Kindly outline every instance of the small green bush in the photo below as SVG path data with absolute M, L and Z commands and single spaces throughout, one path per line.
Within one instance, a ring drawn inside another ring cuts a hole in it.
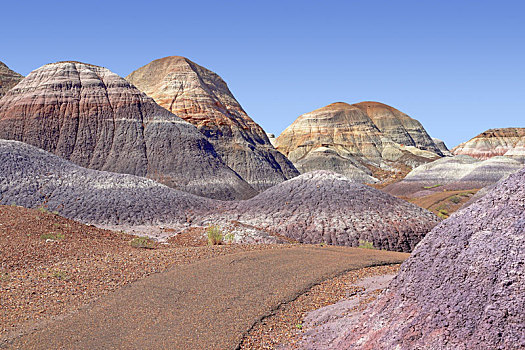
M 456 195 L 455 195 L 451 197 L 450 196 L 450 201 L 455 204 L 459 204 L 461 201 L 460 197 Z
M 444 185 L 440 184 L 436 184 L 434 185 L 426 186 L 422 187 L 425 189 L 429 189 L 436 188 Z
M 443 219 L 445 219 L 449 217 L 450 216 L 447 210 L 443 209 L 440 209 L 438 213 L 438 216 Z
M 57 279 L 66 281 L 70 279 L 70 276 L 64 271 L 57 270 L 52 273 L 52 277 L 56 278 Z
M 43 240 L 51 240 L 56 241 L 64 239 L 65 236 L 63 234 L 59 233 L 45 233 L 47 234 L 43 234 L 39 237 Z
M 36 209 L 41 213 L 49 213 L 49 211 L 43 206 L 41 206 Z
M 207 226 L 206 233 L 209 245 L 220 245 L 224 242 L 224 237 L 219 227 L 214 225 Z
M 375 249 L 372 242 L 364 240 L 359 240 L 359 248 L 368 249 Z
M 154 245 L 151 239 L 147 237 L 143 236 L 134 238 L 130 241 L 130 245 L 135 248 L 152 249 L 154 248 Z

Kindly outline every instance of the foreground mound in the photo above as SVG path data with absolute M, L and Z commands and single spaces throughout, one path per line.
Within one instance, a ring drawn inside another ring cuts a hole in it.
M 459 212 L 432 230 L 420 243 L 411 256 L 402 266 L 399 274 L 379 300 L 368 309 L 358 321 L 348 324 L 347 330 L 341 335 L 339 343 L 332 348 L 346 349 L 520 349 L 525 347 L 525 238 L 525 169 L 498 183 L 483 199 Z
M 509 157 L 496 157 L 481 161 L 470 156 L 460 155 L 462 156 L 447 157 L 420 166 L 411 171 L 402 181 L 385 187 L 384 191 L 394 195 L 405 196 L 411 196 L 426 195 L 436 191 L 442 192 L 444 189 L 449 190 L 458 190 L 479 189 L 493 184 L 505 177 L 521 169 L 523 164 Z
M 439 220 L 435 215 L 414 205 L 368 186 L 353 182 L 344 176 L 328 171 L 315 171 L 300 176 L 273 187 L 249 200 L 230 203 L 230 209 L 216 215 L 213 219 L 234 220 L 260 228 L 266 229 L 276 234 L 282 235 L 303 243 L 326 243 L 335 245 L 358 246 L 361 241 L 373 242 L 374 248 L 410 252 L 422 238 Z
M 0 100 L 0 138 L 20 141 L 39 147 L 87 168 L 137 175 L 151 178 L 169 186 L 203 196 L 220 199 L 249 198 L 256 192 L 222 161 L 212 146 L 195 127 L 159 106 L 155 102 L 124 79 L 104 68 L 77 62 L 60 62 L 46 65 L 32 72 Z
M 257 190 L 264 190 L 299 174 L 292 163 L 273 147 L 263 129 L 249 117 L 235 98 L 222 78 L 215 73 L 183 57 L 177 56 L 172 56 L 156 60 L 138 69 L 129 75 L 126 79 L 150 96 L 161 106 L 196 126 L 211 142 L 226 164 Z
M 523 162 L 525 161 L 525 128 L 499 128 L 497 129 L 490 129 L 478 135 L 470 140 L 459 145 L 452 150 L 453 153 L 457 155 L 468 155 L 480 159 L 488 159 L 497 156 L 507 156 L 515 158 Z
M 61 215 L 87 223 L 105 226 L 118 226 L 129 227 L 147 225 L 172 225 L 176 227 L 186 224 L 191 214 L 208 210 L 213 207 L 214 201 L 172 189 L 151 180 L 130 175 L 112 173 L 83 168 L 61 158 L 37 148 L 20 142 L 0 140 L 0 204 L 14 204 L 31 208 L 43 207 L 50 211 L 58 211 Z

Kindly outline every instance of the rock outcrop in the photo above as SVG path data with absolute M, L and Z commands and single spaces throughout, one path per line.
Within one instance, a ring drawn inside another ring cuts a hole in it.
M 114 173 L 83 168 L 71 162 L 36 147 L 17 141 L 0 140 L 0 204 L 9 205 L 14 204 L 30 208 L 43 207 L 50 211 L 57 211 L 63 216 L 86 223 L 112 227 L 126 228 L 162 225 L 177 227 L 187 226 L 192 216 L 207 212 L 214 208 L 218 202 L 167 187 L 152 180 L 131 175 Z
M 414 205 L 363 184 L 353 182 L 345 176 L 329 171 L 315 171 L 300 176 L 275 186 L 248 200 L 228 203 L 229 208 L 207 219 L 212 223 L 235 221 L 272 232 L 277 235 L 284 236 L 303 243 L 326 243 L 334 245 L 359 246 L 360 240 L 372 242 L 375 248 L 407 252 L 411 251 L 430 229 L 440 221 L 435 215 Z
M 453 156 L 453 153 L 449 150 L 444 141 L 436 138 L 432 138 L 432 139 L 436 145 L 440 150 L 443 154 L 445 156 Z
M 373 102 L 365 102 L 354 105 L 338 102 L 302 115 L 284 131 L 276 140 L 276 147 L 292 161 L 301 172 L 316 170 L 332 170 L 363 182 L 375 182 L 372 177 L 385 178 L 396 172 L 406 172 L 406 168 L 412 168 L 443 156 L 441 152 L 423 128 L 419 122 L 388 106 Z
M 412 170 L 404 179 L 399 182 L 386 186 L 383 190 L 391 194 L 399 196 L 418 196 L 427 194 L 433 191 L 479 189 L 494 184 L 503 178 L 521 169 L 523 164 L 511 158 L 500 156 L 491 158 L 483 161 L 469 156 L 461 155 L 460 156 L 448 157 L 439 159 L 433 162 L 422 165 Z
M 0 99 L 4 95 L 12 88 L 18 84 L 24 77 L 8 68 L 9 67 L 2 62 L 0 62 Z
M 249 117 L 231 93 L 226 83 L 215 73 L 183 57 L 173 56 L 153 61 L 130 74 L 126 79 L 155 100 L 158 104 L 196 126 L 207 138 L 213 145 L 225 163 L 236 172 L 253 187 L 260 191 L 298 175 L 298 171 L 290 161 L 273 147 L 263 129 Z
M 499 129 L 490 129 L 478 135 L 470 140 L 459 145 L 452 150 L 453 153 L 457 155 L 468 155 L 472 157 L 484 160 L 496 156 L 507 156 L 516 158 L 525 163 L 525 128 L 501 128 Z
M 331 345 L 331 349 L 525 349 L 525 224 L 525 169 L 498 183 L 493 189 L 480 200 L 449 218 L 433 229 L 418 245 L 411 256 L 402 266 L 400 272 L 378 300 L 358 318 L 350 319 Z
M 214 148 L 195 127 L 159 106 L 155 102 L 124 79 L 104 68 L 77 62 L 60 62 L 46 65 L 34 71 L 0 100 L 0 138 L 21 141 L 44 149 L 84 167 L 148 177 L 172 187 L 199 195 L 220 199 L 249 198 L 257 192 L 221 161 Z

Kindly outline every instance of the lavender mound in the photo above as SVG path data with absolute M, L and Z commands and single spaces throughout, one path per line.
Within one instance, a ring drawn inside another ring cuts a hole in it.
M 525 169 L 498 183 L 492 190 L 477 202 L 455 214 L 431 231 L 419 244 L 412 255 L 402 266 L 400 273 L 376 303 L 369 308 L 357 322 L 349 322 L 332 349 L 525 349 Z
M 63 216 L 92 224 L 113 226 L 162 225 L 184 225 L 192 214 L 211 209 L 215 201 L 169 188 L 152 180 L 131 175 L 120 174 L 83 168 L 59 157 L 35 147 L 16 141 L 0 140 L 0 204 L 8 205 L 13 204 L 31 208 L 44 207 L 51 211 L 57 211 Z
M 213 217 L 215 221 L 235 220 L 242 223 L 267 230 L 303 243 L 326 243 L 335 245 L 358 246 L 360 240 L 372 242 L 375 248 L 408 252 L 440 221 L 435 215 L 412 204 L 365 185 L 356 183 L 342 175 L 329 171 L 321 170 L 304 174 L 275 186 L 248 200 L 229 203 L 226 211 Z

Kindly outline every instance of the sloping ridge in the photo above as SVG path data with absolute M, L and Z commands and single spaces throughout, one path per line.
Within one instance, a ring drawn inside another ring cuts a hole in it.
M 364 312 L 362 317 L 349 325 L 341 335 L 342 341 L 333 348 L 346 349 L 519 349 L 525 347 L 525 287 L 524 283 L 525 277 L 525 169 L 500 182 L 487 194 L 477 202 L 455 214 L 433 229 L 418 245 L 412 255 L 402 266 L 400 272 L 379 300 Z
M 24 77 L 20 74 L 15 72 L 8 68 L 8 66 L 2 62 L 0 62 L 0 98 L 8 92 L 12 88 L 18 84 Z
M 414 169 L 401 181 L 387 186 L 383 190 L 394 195 L 412 195 L 422 190 L 431 191 L 456 190 L 479 189 L 493 184 L 505 177 L 523 168 L 523 164 L 512 158 L 501 156 L 494 157 L 483 161 L 466 155 L 458 155 L 458 156 L 442 158 L 430 163 L 422 165 Z
M 116 225 L 132 226 L 143 225 L 181 225 L 191 220 L 192 215 L 209 211 L 215 207 L 215 201 L 173 189 L 149 179 L 131 175 L 114 173 L 83 168 L 71 162 L 33 146 L 17 141 L 0 140 L 0 204 L 9 205 L 14 204 L 30 208 L 43 207 L 50 211 L 58 211 L 61 215 L 90 224 L 105 225 L 111 226 Z
M 308 243 L 324 242 L 335 245 L 358 246 L 361 240 L 371 241 L 377 248 L 401 251 L 411 251 L 417 243 L 439 220 L 435 215 L 404 201 L 364 185 L 354 183 L 344 176 L 326 171 L 321 171 L 305 174 L 275 186 L 250 200 L 226 202 L 204 198 L 170 188 L 152 180 L 135 176 L 87 169 L 33 146 L 17 141 L 0 140 L 0 204 L 14 204 L 32 208 L 43 207 L 50 211 L 58 211 L 61 215 L 90 224 L 122 230 L 160 234 L 164 237 L 171 234 L 159 232 L 160 226 L 181 230 L 189 226 L 218 225 L 237 223 L 239 236 L 247 235 L 247 241 L 264 241 L 273 237 L 290 239 Z
M 169 186 L 203 196 L 220 199 L 237 199 L 252 197 L 256 192 L 221 160 L 214 148 L 195 127 L 159 106 L 155 102 L 119 76 L 104 68 L 77 62 L 61 62 L 46 65 L 34 71 L 0 100 L 0 138 L 21 141 L 44 149 L 84 167 L 149 177 Z
M 300 176 L 275 186 L 248 200 L 229 203 L 229 209 L 213 217 L 211 221 L 234 220 L 268 230 L 304 243 L 326 243 L 335 245 L 358 246 L 361 240 L 372 242 L 375 248 L 390 250 L 409 252 L 439 220 L 435 215 L 414 205 L 368 186 L 353 182 L 345 176 L 328 171 L 314 171 Z
M 298 171 L 290 161 L 273 147 L 263 129 L 249 117 L 235 98 L 224 81 L 215 73 L 183 57 L 177 56 L 171 56 L 156 60 L 140 68 L 128 75 L 126 79 L 150 96 L 160 105 L 196 126 L 214 146 L 223 161 L 241 176 L 245 180 L 257 190 L 264 190 L 276 184 L 298 175 Z

